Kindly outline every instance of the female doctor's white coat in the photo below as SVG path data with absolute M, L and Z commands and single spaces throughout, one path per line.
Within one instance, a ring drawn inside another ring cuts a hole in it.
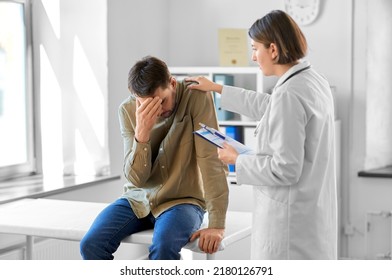
M 311 68 L 303 69 L 310 66 L 308 62 L 301 62 L 290 69 L 279 79 L 271 95 L 227 86 L 222 87 L 221 104 L 224 109 L 236 112 L 260 120 L 255 132 L 257 144 L 256 155 L 239 155 L 236 162 L 237 184 L 254 185 L 254 207 L 251 252 L 252 259 L 337 259 L 337 197 L 336 186 L 333 97 L 328 82 Z

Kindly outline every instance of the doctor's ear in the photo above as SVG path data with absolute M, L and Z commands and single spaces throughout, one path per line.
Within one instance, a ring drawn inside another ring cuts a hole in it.
M 276 61 L 279 56 L 279 52 L 277 47 L 275 43 L 271 43 L 269 48 L 270 56 L 271 54 L 271 59 L 274 61 Z

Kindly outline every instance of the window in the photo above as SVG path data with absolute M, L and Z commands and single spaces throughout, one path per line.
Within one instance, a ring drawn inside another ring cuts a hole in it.
M 64 176 L 98 176 L 110 174 L 108 139 L 108 102 L 107 39 L 107 0 L 68 1 L 52 0 L 0 0 L 0 181 L 6 179 L 23 175 L 38 174 L 47 181 L 52 179 L 61 181 Z
M 392 2 L 388 0 L 376 0 L 368 3 L 367 15 L 366 64 L 367 68 L 366 75 L 366 123 L 365 127 L 366 131 L 366 156 L 364 166 L 365 170 L 358 173 L 359 176 L 369 177 L 392 178 L 392 83 L 390 76 L 392 69 L 392 60 L 389 47 L 392 42 L 391 34 L 392 30 L 392 20 L 391 16 Z
M 35 171 L 33 125 L 32 82 L 31 70 L 32 64 L 31 43 L 31 39 L 29 27 L 30 13 L 28 0 L 12 1 L 6 1 L 0 0 L 0 136 L 0 179 L 10 178 L 19 175 L 32 173 Z
M 392 24 L 391 16 L 392 2 L 388 0 L 379 0 L 369 3 L 368 15 L 367 64 L 367 74 L 366 117 L 366 156 L 365 169 L 383 168 L 392 164 L 392 84 L 390 77 L 392 69 L 392 60 L 389 47 L 392 42 L 391 34 L 392 30 Z

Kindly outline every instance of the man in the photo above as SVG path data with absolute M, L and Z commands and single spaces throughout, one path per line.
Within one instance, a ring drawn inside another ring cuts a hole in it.
M 199 237 L 199 248 L 206 253 L 216 252 L 223 237 L 228 200 L 228 189 L 226 177 L 227 167 L 218 159 L 216 147 L 194 135 L 193 131 L 200 128 L 199 122 L 216 128 L 218 127 L 212 96 L 208 94 L 191 94 L 185 83 L 176 81 L 170 74 L 166 64 L 157 58 L 148 56 L 136 63 L 129 72 L 128 85 L 131 95 L 120 105 L 119 114 L 121 131 L 124 141 L 124 174 L 128 182 L 124 186 L 124 194 L 100 213 L 81 243 L 81 253 L 84 259 L 113 259 L 113 255 L 124 238 L 134 233 L 147 229 L 154 228 L 153 242 L 149 249 L 149 259 L 180 259 L 180 251 L 189 241 Z M 206 209 L 208 213 L 209 223 L 206 229 L 199 230 Z

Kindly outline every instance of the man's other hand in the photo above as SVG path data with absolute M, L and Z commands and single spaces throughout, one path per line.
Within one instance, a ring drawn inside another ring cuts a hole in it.
M 212 254 L 218 251 L 219 247 L 220 244 L 223 239 L 224 235 L 224 229 L 204 228 L 206 229 L 203 229 L 199 230 L 192 234 L 190 241 L 191 242 L 199 238 L 199 244 L 198 244 L 201 251 L 206 252 L 204 253 Z

